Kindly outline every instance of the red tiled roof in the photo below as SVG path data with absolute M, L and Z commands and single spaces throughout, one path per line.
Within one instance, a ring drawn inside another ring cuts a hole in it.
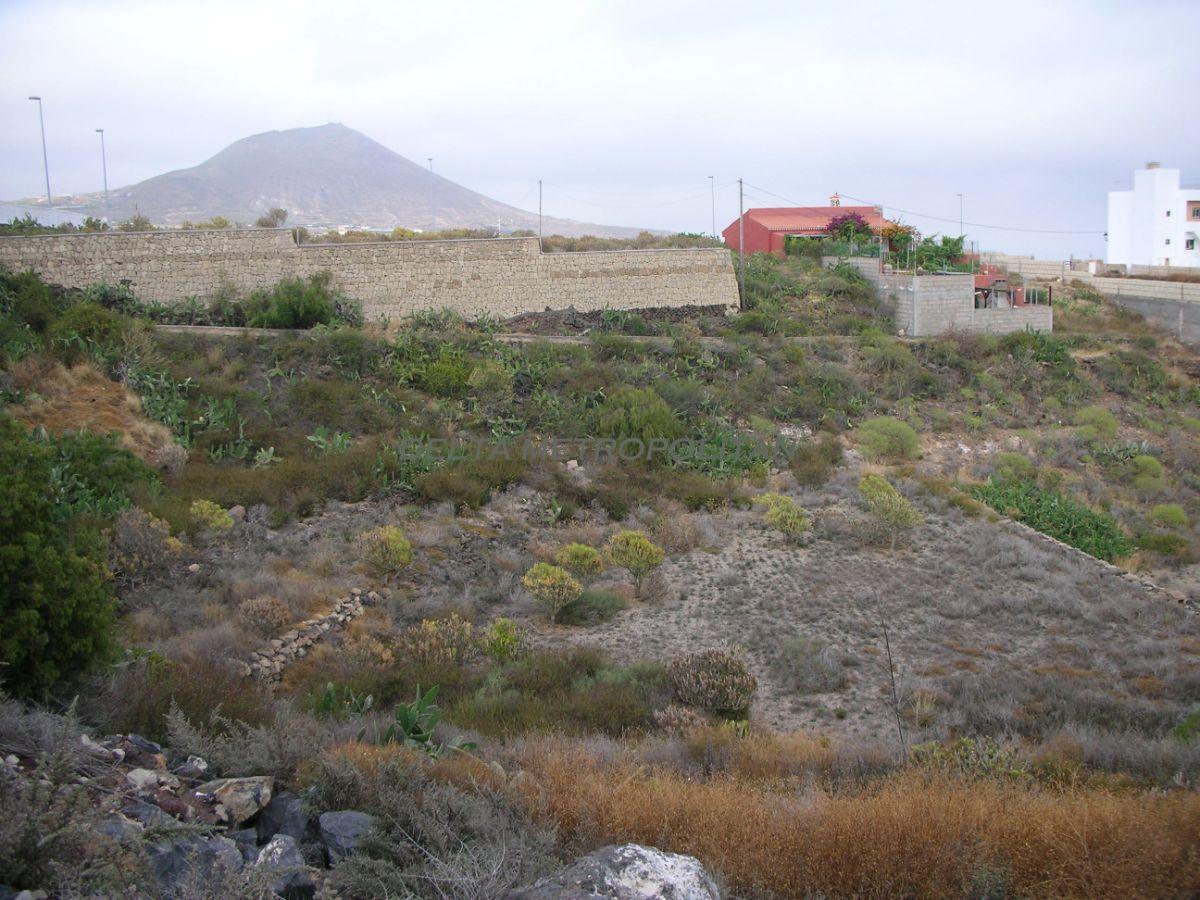
M 755 208 L 746 211 L 747 219 L 752 219 L 773 232 L 804 233 L 822 233 L 833 218 L 850 213 L 858 213 L 874 231 L 881 229 L 884 221 L 879 208 L 866 206 Z

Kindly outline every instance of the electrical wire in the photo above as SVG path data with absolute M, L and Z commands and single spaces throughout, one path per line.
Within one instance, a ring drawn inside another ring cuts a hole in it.
M 1024 227 L 996 225 L 962 220 L 961 225 L 979 228 L 1027 233 L 1066 235 L 1101 235 L 1107 233 L 1100 230 L 1076 230 L 1042 229 Z M 878 207 L 907 215 L 955 224 L 960 223 L 959 219 L 939 216 L 900 208 L 892 205 L 875 202 L 840 193 L 840 197 L 866 205 Z M 755 190 L 797 206 L 803 205 L 794 200 L 747 183 L 748 187 L 754 187 Z

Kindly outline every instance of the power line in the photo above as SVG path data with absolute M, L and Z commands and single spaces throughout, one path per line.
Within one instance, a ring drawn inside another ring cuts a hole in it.
M 1017 232 L 1045 234 L 1059 234 L 1102 235 L 1105 231 L 1095 230 L 1071 230 L 1041 229 L 1022 227 L 997 225 L 974 222 L 962 222 L 964 226 L 968 225 L 972 227 Z M 866 205 L 883 208 L 899 213 L 953 224 L 957 224 L 959 220 L 900 208 L 892 205 L 875 202 L 840 193 L 841 197 Z M 796 201 L 754 185 L 748 185 L 755 190 L 797 206 L 805 205 Z

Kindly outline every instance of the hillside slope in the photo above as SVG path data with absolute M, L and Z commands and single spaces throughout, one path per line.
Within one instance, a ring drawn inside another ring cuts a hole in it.
M 495 227 L 499 222 L 504 229 L 537 228 L 537 215 L 492 199 L 431 172 L 352 128 L 333 123 L 321 126 L 267 132 L 240 139 L 197 166 L 171 171 L 110 193 L 110 218 L 121 221 L 140 213 L 156 223 L 175 225 L 223 216 L 236 222 L 249 223 L 275 206 L 289 210 L 291 224 L 352 225 L 369 227 L 450 228 Z M 634 236 L 640 229 L 600 225 L 549 217 L 544 220 L 545 232 L 566 235 Z M 95 193 L 70 198 L 86 214 L 104 215 L 103 195 Z

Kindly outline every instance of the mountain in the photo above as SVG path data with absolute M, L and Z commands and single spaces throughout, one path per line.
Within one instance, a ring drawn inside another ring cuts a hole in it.
M 267 132 L 238 140 L 199 165 L 155 176 L 132 186 L 110 191 L 110 218 L 121 222 L 140 212 L 156 224 L 177 225 L 221 216 L 248 225 L 274 206 L 289 210 L 288 224 L 429 229 L 431 221 L 431 197 L 436 228 L 468 228 L 537 229 L 537 215 L 499 202 L 435 174 L 357 131 L 338 123 L 320 126 Z M 545 217 L 545 234 L 632 236 L 640 229 Z M 75 196 L 67 203 L 73 210 L 102 217 L 105 212 L 102 193 Z

